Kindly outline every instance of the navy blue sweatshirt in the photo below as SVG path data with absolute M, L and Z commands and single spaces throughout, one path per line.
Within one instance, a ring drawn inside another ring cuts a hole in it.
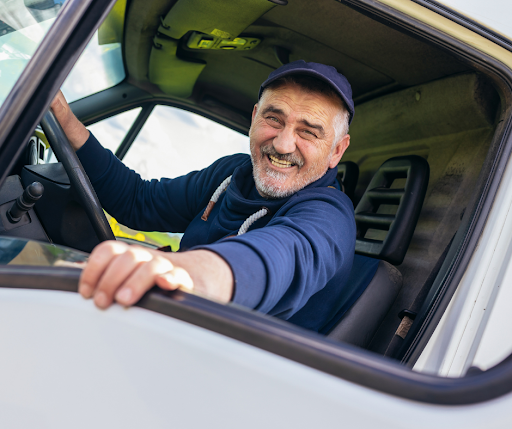
M 146 181 L 119 161 L 111 152 L 103 148 L 92 135 L 77 153 L 105 209 L 123 224 L 136 230 L 183 232 L 180 251 L 199 248 L 213 251 L 225 259 L 232 269 L 235 283 L 233 302 L 280 318 L 315 331 L 323 331 L 355 301 L 361 292 L 346 282 L 352 266 L 355 243 L 355 225 L 352 202 L 338 188 L 335 169 L 329 169 L 323 177 L 287 198 L 267 199 L 260 196 L 254 184 L 250 156 L 239 154 L 219 159 L 209 167 L 177 178 Z M 218 186 L 231 174 L 232 178 L 229 188 L 220 196 L 207 221 L 201 220 L 201 215 Z M 254 223 L 244 235 L 235 236 L 243 222 L 264 206 L 271 212 Z

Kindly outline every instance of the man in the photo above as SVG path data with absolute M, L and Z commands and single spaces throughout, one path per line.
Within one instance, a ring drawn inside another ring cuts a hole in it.
M 179 253 L 167 253 L 117 242 L 103 242 L 92 253 L 80 279 L 79 292 L 86 298 L 93 298 L 97 307 L 106 308 L 114 301 L 126 306 L 133 305 L 154 284 L 164 289 L 186 288 L 221 302 L 234 302 L 281 318 L 316 331 L 325 331 L 347 308 L 354 299 L 345 281 L 351 270 L 355 241 L 355 226 L 352 203 L 339 189 L 336 180 L 336 167 L 349 144 L 348 126 L 354 114 L 350 85 L 332 66 L 296 61 L 275 70 L 261 86 L 259 101 L 254 107 L 250 132 L 251 157 L 240 154 L 220 159 L 204 170 L 178 178 L 147 182 L 128 169 L 109 152 L 104 150 L 72 113 L 60 93 L 52 104 L 53 110 L 81 160 L 105 209 L 123 223 L 136 229 L 184 232 Z

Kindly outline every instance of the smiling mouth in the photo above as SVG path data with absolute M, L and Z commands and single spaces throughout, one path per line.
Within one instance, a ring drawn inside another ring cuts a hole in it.
M 295 166 L 295 164 L 288 161 L 282 160 L 275 157 L 271 155 L 267 155 L 270 162 L 273 165 L 280 168 L 289 168 Z

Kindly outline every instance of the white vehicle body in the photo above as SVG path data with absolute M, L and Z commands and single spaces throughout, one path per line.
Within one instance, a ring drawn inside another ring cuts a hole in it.
M 117 305 L 108 311 L 101 311 L 74 293 L 49 291 L 24 291 L 4 289 L 0 291 L 0 338 L 4 352 L 0 356 L 1 379 L 0 410 L 2 426 L 12 428 L 122 427 L 239 428 L 282 427 L 305 428 L 317 427 L 406 428 L 413 420 L 417 428 L 505 428 L 510 426 L 510 408 L 512 394 L 480 404 L 448 407 L 407 400 L 366 388 L 204 329 L 139 308 L 124 309 Z

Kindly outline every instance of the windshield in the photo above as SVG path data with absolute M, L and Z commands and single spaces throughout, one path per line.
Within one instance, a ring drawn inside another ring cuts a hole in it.
M 109 14 L 89 43 L 61 88 L 65 97 L 69 103 L 114 86 L 123 80 L 125 76 L 121 47 L 121 43 L 123 35 L 126 0 L 118 0 Z
M 505 36 L 509 39 L 512 39 L 512 24 L 510 18 L 512 14 L 512 2 L 504 0 L 492 0 L 489 2 L 478 0 L 438 0 L 438 2 L 443 4 L 448 7 L 459 12 L 464 15 Z
M 0 105 L 2 104 L 52 24 L 65 0 L 0 0 Z
M 120 43 L 112 43 L 102 44 L 97 31 L 77 62 L 75 66 L 61 88 L 64 95 L 69 103 L 106 89 L 115 85 L 123 80 L 125 76 Z

